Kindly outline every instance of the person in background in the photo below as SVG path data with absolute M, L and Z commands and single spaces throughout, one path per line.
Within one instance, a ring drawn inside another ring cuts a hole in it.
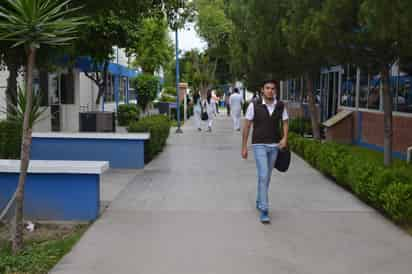
M 217 101 L 216 100 L 216 96 L 215 96 L 213 91 L 210 91 L 209 90 L 208 95 L 209 93 L 210 92 L 210 99 L 209 103 L 212 111 L 212 115 L 215 116 L 217 115 L 217 109 L 216 105 Z
M 207 93 L 207 98 L 202 103 L 203 107 L 206 108 L 208 115 L 208 125 L 207 132 L 211 132 L 215 113 L 215 105 L 216 104 L 212 103 L 212 94 L 210 90 Z
M 234 130 L 240 131 L 240 127 L 241 113 L 242 109 L 243 99 L 239 92 L 239 89 L 235 87 L 234 92 L 230 97 L 229 99 L 229 103 L 231 110 L 231 115 L 233 120 L 234 126 Z
M 201 131 L 201 98 L 199 92 L 195 92 L 194 96 L 193 97 L 193 109 L 194 113 L 195 125 L 197 127 L 198 131 Z
M 215 108 L 216 114 L 219 114 L 219 97 L 217 96 L 215 91 L 212 92 L 212 97 L 215 103 Z
M 231 94 L 229 91 L 225 96 L 225 103 L 227 111 L 227 116 L 230 116 L 230 106 L 229 101 Z

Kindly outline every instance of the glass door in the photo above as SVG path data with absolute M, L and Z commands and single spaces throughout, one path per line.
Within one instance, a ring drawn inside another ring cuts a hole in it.
M 51 74 L 49 80 L 49 103 L 51 110 L 51 130 L 54 131 L 60 131 L 61 129 L 61 125 L 60 104 L 61 102 L 60 97 L 61 99 L 60 90 L 60 75 L 58 74 Z

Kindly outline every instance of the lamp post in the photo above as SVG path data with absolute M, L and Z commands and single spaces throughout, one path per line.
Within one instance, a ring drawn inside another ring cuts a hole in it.
M 181 130 L 180 111 L 180 101 L 179 94 L 180 96 L 179 84 L 180 80 L 179 77 L 180 73 L 179 68 L 179 61 L 178 34 L 178 26 L 176 25 L 175 33 L 175 37 L 176 43 L 175 41 L 176 51 L 176 96 L 176 102 L 177 124 L 177 128 L 176 133 L 178 134 L 183 133 L 182 128 Z

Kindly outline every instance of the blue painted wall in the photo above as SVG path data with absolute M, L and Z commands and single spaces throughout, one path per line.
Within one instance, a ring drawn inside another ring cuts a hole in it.
M 28 174 L 26 182 L 25 192 L 24 215 L 28 220 L 46 220 L 69 221 L 90 221 L 94 220 L 98 217 L 100 208 L 100 196 L 99 175 L 67 174 Z M 0 209 L 4 208 L 14 192 L 17 186 L 18 178 L 18 173 L 0 173 Z
M 36 160 L 74 160 L 97 161 L 109 161 L 111 168 L 139 169 L 144 168 L 144 140 L 132 140 L 92 139 L 56 138 L 39 138 L 33 137 L 31 159 Z

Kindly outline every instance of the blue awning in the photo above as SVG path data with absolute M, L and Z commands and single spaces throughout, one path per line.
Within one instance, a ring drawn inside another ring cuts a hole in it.
M 128 68 L 124 66 L 117 64 L 113 63 L 109 63 L 109 65 L 108 69 L 109 73 L 113 75 L 131 78 L 136 77 L 139 73 L 137 70 Z M 95 69 L 94 69 L 91 57 L 80 57 L 76 58 L 75 67 L 79 69 L 83 72 L 94 72 Z M 102 69 L 102 65 L 98 65 L 97 67 L 100 71 Z

